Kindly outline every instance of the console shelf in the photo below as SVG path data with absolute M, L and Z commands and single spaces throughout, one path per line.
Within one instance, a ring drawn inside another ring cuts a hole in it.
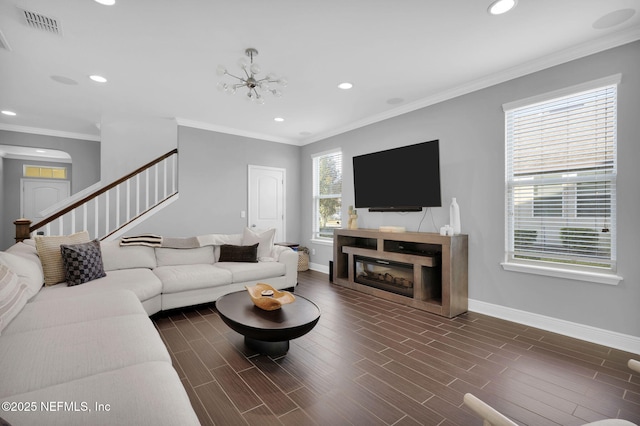
M 347 230 L 338 228 L 334 233 L 334 255 L 333 282 L 339 285 L 450 318 L 467 311 L 468 303 L 468 235 L 444 236 L 434 233 L 405 232 L 401 233 L 383 232 L 370 229 Z M 379 263 L 380 271 L 374 279 L 362 269 L 375 269 Z M 394 267 L 398 270 L 397 276 L 405 274 L 402 278 L 394 277 Z

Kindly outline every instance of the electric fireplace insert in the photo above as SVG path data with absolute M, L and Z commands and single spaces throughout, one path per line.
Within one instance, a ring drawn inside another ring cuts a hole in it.
M 413 265 L 402 263 L 370 258 L 362 256 L 355 256 L 354 260 L 355 270 L 355 282 L 398 294 L 409 297 L 413 297 L 414 283 L 414 278 Z

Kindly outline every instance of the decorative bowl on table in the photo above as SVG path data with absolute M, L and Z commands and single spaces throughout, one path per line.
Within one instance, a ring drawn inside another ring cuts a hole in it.
M 265 283 L 258 283 L 253 286 L 245 286 L 253 302 L 258 308 L 269 311 L 280 309 L 282 305 L 294 302 L 295 300 L 295 296 L 287 291 L 280 291 Z

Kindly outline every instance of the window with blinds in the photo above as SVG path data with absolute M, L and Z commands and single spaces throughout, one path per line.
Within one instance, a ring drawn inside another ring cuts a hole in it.
M 314 199 L 313 238 L 322 240 L 333 241 L 333 230 L 341 227 L 342 166 L 342 155 L 340 151 L 336 151 L 317 155 L 313 157 L 313 197 Z
M 568 268 L 582 269 L 603 268 L 615 271 L 615 246 L 616 230 L 615 217 L 616 195 L 616 133 L 617 81 L 606 85 L 516 107 L 505 106 L 506 124 L 506 158 L 507 262 L 544 262 Z

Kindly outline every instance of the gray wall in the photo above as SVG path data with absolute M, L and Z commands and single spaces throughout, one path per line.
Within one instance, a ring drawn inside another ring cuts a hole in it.
M 310 243 L 312 193 L 311 154 L 338 147 L 343 151 L 343 219 L 346 224 L 346 209 L 353 201 L 352 156 L 435 139 L 440 139 L 441 178 L 443 207 L 431 209 L 422 222 L 421 231 L 434 232 L 449 221 L 448 206 L 452 197 L 456 197 L 461 210 L 462 232 L 469 235 L 469 298 L 481 301 L 640 337 L 640 263 L 637 259 L 640 252 L 640 222 L 637 217 L 640 206 L 638 187 L 640 180 L 640 142 L 640 41 L 545 70 L 305 146 L 301 151 L 302 189 L 303 198 L 300 207 L 303 242 L 317 251 L 310 261 L 325 267 L 332 257 L 331 247 Z M 504 258 L 505 220 L 504 114 L 502 104 L 611 75 L 623 73 L 618 93 L 618 207 L 617 214 L 618 236 L 618 274 L 625 278 L 619 285 L 614 286 L 504 271 L 500 265 Z M 416 232 L 424 213 L 370 213 L 359 209 L 359 227 L 376 228 L 381 225 L 399 225 Z
M 61 150 L 66 152 L 72 157 L 72 164 L 64 163 L 70 169 L 71 193 L 73 194 L 100 181 L 100 152 L 101 146 L 100 142 L 17 132 L 0 130 L 0 144 Z M 2 204 L 0 208 L 0 249 L 4 249 L 14 243 L 15 231 L 13 221 L 19 218 L 20 210 L 20 178 L 22 174 L 21 164 L 25 163 L 34 164 L 43 162 L 25 161 L 5 158 L 3 172 L 3 188 L 0 193 Z M 11 163 L 14 167 L 9 167 Z
M 299 241 L 300 218 L 299 209 L 300 204 L 299 155 L 300 147 L 179 126 L 178 131 L 179 171 L 179 199 L 172 205 L 158 213 L 128 233 L 130 235 L 149 232 L 169 236 L 183 237 L 213 233 L 242 233 L 248 219 L 239 217 L 242 210 L 247 211 L 248 165 L 257 165 L 282 168 L 286 170 L 286 192 L 287 196 L 286 213 L 286 238 L 291 241 Z
M 122 177 L 177 147 L 177 125 L 175 119 L 142 117 L 103 117 L 101 124 L 101 133 L 102 149 L 101 154 L 102 174 L 102 181 L 105 186 Z

